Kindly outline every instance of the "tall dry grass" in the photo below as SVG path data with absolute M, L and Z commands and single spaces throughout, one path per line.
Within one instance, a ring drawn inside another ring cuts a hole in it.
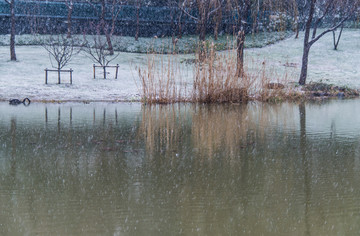
M 201 60 L 196 58 L 193 67 L 193 74 L 192 89 L 188 91 L 182 75 L 184 71 L 176 53 L 172 52 L 165 55 L 161 54 L 148 53 L 147 67 L 137 71 L 141 82 L 143 102 L 163 104 L 187 101 L 201 103 L 239 103 L 246 102 L 250 100 L 273 101 L 281 100 L 287 97 L 292 92 L 287 89 L 288 80 L 286 74 L 278 75 L 268 65 L 265 61 L 256 61 L 250 58 L 245 57 L 243 72 L 238 75 L 237 70 L 237 56 L 235 46 L 231 46 L 228 50 L 221 52 L 217 52 L 213 43 L 207 47 L 201 46 L 207 51 L 201 55 Z M 268 86 L 272 84 L 278 84 L 282 86 Z M 229 45 L 236 45 L 234 43 Z
M 193 102 L 208 103 L 237 102 L 247 101 L 249 97 L 248 91 L 253 82 L 252 79 L 246 76 L 240 77 L 236 76 L 236 54 L 229 50 L 224 54 L 220 55 L 216 51 L 213 43 L 210 47 L 202 60 L 198 60 L 195 64 L 194 80 L 193 85 L 192 98 Z
M 163 54 L 159 54 L 155 53 L 151 49 L 147 54 L 147 63 L 145 68 L 138 68 L 138 75 L 140 79 L 141 85 L 142 98 L 142 102 L 150 104 L 166 104 L 180 102 L 185 100 L 186 96 L 186 86 L 182 79 L 183 70 L 176 53 L 174 49 L 169 50 L 172 53 Z

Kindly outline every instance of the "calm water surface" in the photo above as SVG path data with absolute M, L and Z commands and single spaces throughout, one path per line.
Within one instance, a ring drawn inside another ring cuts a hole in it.
M 0 235 L 360 235 L 360 100 L 335 100 L 326 102 L 306 103 L 285 103 L 278 105 L 255 103 L 244 105 L 200 105 L 142 106 L 138 104 L 32 104 L 28 107 L 21 106 L 13 107 L 0 102 Z

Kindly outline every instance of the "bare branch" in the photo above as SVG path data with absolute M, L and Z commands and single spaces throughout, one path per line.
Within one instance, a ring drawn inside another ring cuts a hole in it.
M 84 45 L 83 50 L 87 56 L 91 59 L 96 63 L 98 63 L 103 66 L 107 66 L 113 60 L 118 57 L 119 53 L 115 54 L 115 55 L 110 53 L 106 39 L 102 36 L 98 34 L 97 35 L 93 35 L 92 38 L 91 42 L 90 42 L 84 37 L 85 44 Z
M 218 7 L 214 9 L 208 13 L 208 19 L 212 14 L 216 13 L 220 8 L 221 10 L 222 5 L 224 2 L 224 0 L 223 0 L 220 2 L 219 3 Z
M 186 11 L 185 6 L 187 2 L 187 0 L 184 0 L 183 5 L 182 3 L 182 7 L 179 3 L 179 6 L 180 10 L 190 17 L 191 18 L 195 20 L 196 21 L 200 20 L 198 19 L 200 18 L 195 17 Z

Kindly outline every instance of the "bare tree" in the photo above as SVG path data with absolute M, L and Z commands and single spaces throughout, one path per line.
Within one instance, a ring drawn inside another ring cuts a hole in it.
M 82 49 L 88 57 L 94 61 L 96 63 L 100 64 L 103 68 L 104 78 L 106 78 L 106 66 L 108 66 L 110 62 L 114 60 L 120 54 L 115 54 L 110 52 L 109 47 L 107 40 L 103 36 L 98 33 L 99 34 L 93 35 L 92 34 L 91 39 L 90 43 L 85 37 L 85 42 Z
M 15 0 L 5 0 L 5 2 L 9 4 L 10 8 L 10 17 L 11 21 L 10 26 L 10 55 L 11 61 L 16 61 L 15 44 L 16 25 L 15 10 Z
M 226 0 L 181 0 L 178 5 L 182 12 L 195 21 L 198 27 L 200 44 L 199 47 L 199 60 L 202 61 L 205 57 L 205 41 L 207 28 L 212 16 L 221 11 L 224 4 Z M 193 14 L 188 10 L 194 8 L 195 8 L 198 13 L 197 15 Z
M 326 34 L 335 30 L 341 26 L 355 11 L 359 4 L 359 0 L 310 0 L 310 5 L 308 15 L 305 26 L 305 33 L 303 51 L 302 64 L 300 77 L 299 82 L 300 85 L 304 85 L 306 82 L 308 67 L 308 62 L 309 54 L 311 46 L 315 43 Z M 331 25 L 318 35 L 316 35 L 316 31 L 319 24 L 319 19 L 323 19 L 328 16 L 328 17 L 340 15 L 339 13 L 343 13 L 337 21 Z M 310 39 L 311 28 L 313 25 L 313 36 L 311 40 Z
M 75 45 L 74 39 L 72 38 L 68 38 L 64 35 L 57 35 L 55 36 L 50 36 L 50 37 L 43 40 L 43 44 L 42 45 L 45 50 L 49 53 L 50 62 L 51 62 L 53 68 L 57 69 L 58 73 L 58 80 L 60 84 L 60 77 L 61 77 L 60 73 L 61 69 L 67 65 L 76 53 L 77 54 L 80 50 L 76 50 Z
M 108 46 L 108 49 L 110 53 L 110 55 L 114 55 L 114 51 L 112 43 L 111 38 L 114 32 L 117 18 L 121 10 L 122 1 L 120 0 L 86 0 L 86 2 L 90 4 L 96 12 L 97 10 L 98 12 L 97 3 L 100 2 L 100 8 L 98 28 L 100 28 L 102 32 L 100 32 L 100 33 L 105 35 Z M 107 21 L 106 17 L 107 13 L 110 15 L 111 19 Z M 110 12 L 107 12 L 108 9 L 110 9 Z

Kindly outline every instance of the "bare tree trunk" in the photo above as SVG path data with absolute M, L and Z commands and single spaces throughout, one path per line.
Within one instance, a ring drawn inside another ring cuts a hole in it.
M 206 37 L 206 23 L 207 22 L 203 21 L 199 24 L 199 40 L 201 41 L 205 41 Z
M 299 84 L 301 85 L 305 85 L 307 76 L 308 64 L 308 60 L 310 48 L 310 45 L 306 44 L 308 45 L 304 45 L 302 61 L 302 64 L 300 77 Z
M 244 31 L 239 31 L 237 37 L 237 63 L 236 76 L 239 77 L 243 76 L 244 70 L 244 51 L 245 39 L 245 35 Z
M 139 36 L 139 32 L 140 28 L 139 30 L 140 18 L 139 20 L 140 16 L 139 18 L 140 10 L 140 0 L 137 0 L 136 7 L 136 27 L 135 40 L 138 41 Z
M 170 16 L 171 19 L 170 24 L 170 28 L 172 40 L 172 44 L 175 45 L 175 33 L 174 18 L 174 11 L 175 10 L 171 9 Z
M 71 33 L 72 23 L 72 15 L 73 7 L 73 3 L 71 0 L 68 4 L 68 1 L 66 4 L 68 9 L 67 22 L 67 38 L 71 38 L 71 34 L 73 33 Z
M 293 0 L 294 17 L 295 23 L 294 21 L 295 26 L 295 30 L 296 34 L 295 35 L 295 39 L 298 39 L 299 35 L 299 13 L 298 6 L 296 2 L 296 0 Z
M 180 40 L 182 37 L 182 13 L 184 12 L 181 12 L 179 16 L 178 25 L 178 36 L 177 36 Z
M 11 20 L 10 37 L 10 53 L 11 61 L 16 61 L 15 44 L 16 25 L 15 12 L 15 0 L 11 0 L 10 2 Z
M 104 79 L 106 79 L 106 66 L 103 66 L 103 69 Z
M 206 46 L 205 42 L 206 36 L 206 24 L 205 22 L 201 22 L 199 25 L 200 29 L 199 27 L 199 59 L 202 63 L 205 60 L 206 56 Z
M 109 27 L 107 23 L 106 22 L 105 16 L 106 12 L 106 0 L 102 0 L 101 3 L 101 12 L 100 21 L 101 27 L 103 30 L 104 35 L 105 35 L 108 46 L 108 50 L 110 55 L 114 55 L 114 52 L 112 43 L 111 38 L 111 34 L 110 34 L 108 29 Z
M 310 34 L 311 26 L 315 9 L 315 4 L 316 0 L 311 0 L 311 5 L 310 7 L 308 19 L 306 23 L 305 30 L 304 44 L 303 51 L 302 64 L 300 77 L 299 82 L 300 85 L 305 85 L 307 76 L 308 62 L 308 58 L 311 45 L 309 43 Z
M 60 76 L 61 72 L 60 74 L 60 69 L 59 66 L 57 70 L 58 76 L 58 84 L 62 83 L 61 82 L 61 77 L 60 79 L 61 74 Z
M 312 37 L 313 40 L 316 36 L 317 32 L 318 23 L 316 23 L 313 28 Z
M 219 29 L 219 22 L 217 18 L 215 23 L 214 30 L 214 39 L 217 40 L 218 40 L 218 36 L 219 32 L 218 33 Z
M 112 43 L 110 34 L 108 33 L 106 33 L 106 38 L 108 46 L 108 50 L 110 55 L 114 55 L 114 51 Z
M 333 33 L 333 38 L 334 50 L 337 50 L 340 40 L 341 36 L 342 36 L 342 32 L 344 27 L 344 24 L 342 24 L 339 34 L 337 40 L 336 38 L 336 34 L 334 30 Z
M 215 7 L 218 8 L 219 8 L 216 12 L 214 18 L 215 23 L 214 30 L 214 39 L 216 40 L 218 39 L 219 29 L 222 19 L 222 11 L 221 6 L 217 5 L 220 3 L 218 2 L 217 1 Z
M 206 46 L 205 42 L 206 38 L 206 32 L 207 26 L 208 14 L 209 2 L 207 1 L 201 1 L 200 0 L 198 1 L 199 17 L 198 25 L 199 35 L 199 41 L 200 45 L 199 52 L 199 59 L 201 62 L 205 60 L 206 56 Z

